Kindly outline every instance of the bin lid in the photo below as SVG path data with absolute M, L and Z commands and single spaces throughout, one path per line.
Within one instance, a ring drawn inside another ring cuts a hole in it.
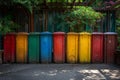
M 57 35 L 64 35 L 66 33 L 64 32 L 55 32 L 52 34 Z
M 74 32 L 68 32 L 67 35 L 78 35 L 78 33 Z
M 40 35 L 40 33 L 38 32 L 30 32 L 29 35 Z
M 117 33 L 115 32 L 106 32 L 103 34 L 108 35 L 117 35 Z
M 51 35 L 53 33 L 49 32 L 41 32 L 40 35 Z
M 17 35 L 28 35 L 28 33 L 26 32 L 18 32 Z
M 11 32 L 6 34 L 10 35 L 15 35 L 17 33 L 13 32 Z
M 80 35 L 91 35 L 91 33 L 85 32 L 81 32 Z
M 92 35 L 103 35 L 103 33 L 101 32 L 93 32 Z

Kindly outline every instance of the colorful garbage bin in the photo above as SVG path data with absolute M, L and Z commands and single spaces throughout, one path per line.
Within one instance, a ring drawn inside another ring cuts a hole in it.
M 109 64 L 114 63 L 114 55 L 116 51 L 117 45 L 117 33 L 113 32 L 107 32 L 105 33 L 104 34 L 104 62 L 107 63 L 111 63 Z
M 11 63 L 15 62 L 15 49 L 16 51 L 15 43 L 16 39 L 15 41 L 15 33 L 9 33 L 5 35 L 4 38 L 4 48 L 3 61 L 5 63 L 10 62 Z
M 40 34 L 40 52 L 41 56 L 40 54 L 41 62 L 44 63 L 48 63 L 52 62 L 52 33 L 48 32 L 43 32 L 41 33 Z
M 19 63 L 26 63 L 27 61 L 28 47 L 28 33 L 24 32 L 19 32 L 18 34 L 17 32 L 16 39 L 16 62 Z
M 103 33 L 99 32 L 93 32 L 92 35 L 91 49 L 91 56 L 92 60 L 91 58 L 92 62 L 93 63 L 102 63 L 103 61 L 103 36 L 104 38 Z
M 39 41 L 40 38 L 39 37 L 40 33 L 35 32 L 31 32 L 30 34 L 29 32 L 28 41 L 28 62 L 31 63 L 39 63 L 39 48 L 40 50 L 39 46 L 39 43 L 40 39 Z
M 53 45 L 54 43 L 53 48 L 54 58 L 54 62 L 59 63 L 64 63 L 65 61 L 65 33 L 63 32 L 54 32 L 53 35 Z
M 91 34 L 87 32 L 81 32 L 79 38 L 79 62 L 82 63 L 90 63 L 91 61 Z
M 73 32 L 69 32 L 68 34 L 67 32 L 67 53 L 66 51 L 67 61 L 69 63 L 77 63 L 78 59 L 78 33 Z

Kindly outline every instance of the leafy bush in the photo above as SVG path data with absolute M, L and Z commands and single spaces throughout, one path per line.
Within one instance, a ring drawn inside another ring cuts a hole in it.
M 21 5 L 29 11 L 32 12 L 33 7 L 38 7 L 36 6 L 44 1 L 42 0 L 1 0 L 0 3 L 0 5 L 5 5 L 9 7 L 10 6 L 17 5 L 15 4 L 20 4 Z
M 74 31 L 75 30 L 75 26 L 83 27 L 85 25 L 91 25 L 91 23 L 94 27 L 97 19 L 98 20 L 102 18 L 103 16 L 101 13 L 94 11 L 91 7 L 79 6 L 78 9 L 71 10 L 66 12 L 62 15 L 60 15 L 55 18 L 58 18 L 54 21 L 56 21 L 57 24 L 58 22 L 59 27 L 66 26 L 64 25 L 69 25 L 70 28 Z
M 28 11 L 32 12 L 33 7 L 37 7 L 38 4 L 43 2 L 43 0 L 13 0 L 13 3 L 16 4 L 16 3 L 19 4 L 23 5 L 24 7 L 28 9 Z
M 12 16 L 10 15 L 9 15 L 5 16 L 5 17 L 0 19 L 0 33 L 3 34 L 10 33 L 8 32 L 13 32 L 16 28 L 21 27 L 19 25 L 12 21 Z

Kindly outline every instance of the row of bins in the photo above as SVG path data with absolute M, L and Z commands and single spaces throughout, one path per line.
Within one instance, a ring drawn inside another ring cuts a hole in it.
M 36 33 L 25 33 L 21 32 L 16 34 L 14 33 L 6 34 L 6 36 L 4 38 L 4 62 L 14 62 L 16 61 L 18 63 L 35 62 L 39 63 L 40 61 L 43 63 L 48 63 L 52 62 L 52 60 L 57 63 L 63 63 L 66 61 L 69 63 L 78 63 L 76 62 L 84 63 L 91 63 L 89 62 L 98 63 L 96 62 L 101 63 L 104 61 L 106 63 L 113 63 L 114 59 L 114 52 L 116 48 L 117 40 L 117 34 L 113 32 L 107 32 L 103 34 L 104 33 L 95 32 L 91 34 L 86 32 L 83 32 L 79 34 L 74 32 L 71 32 L 67 33 L 67 37 L 64 32 L 54 32 L 53 35 L 53 39 L 52 37 L 52 33 L 48 32 Z M 53 51 L 53 55 L 52 53 Z

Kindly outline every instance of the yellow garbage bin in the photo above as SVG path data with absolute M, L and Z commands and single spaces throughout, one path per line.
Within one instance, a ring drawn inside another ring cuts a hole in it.
M 81 32 L 79 38 L 79 62 L 82 63 L 90 63 L 91 59 L 91 34 L 87 32 Z
M 67 53 L 66 51 L 67 61 L 69 63 L 76 63 L 78 59 L 78 33 L 73 32 L 69 32 L 68 34 L 67 32 Z
M 24 32 L 19 32 L 18 34 L 17 32 L 16 39 L 16 62 L 19 63 L 23 63 L 27 62 L 27 58 L 28 48 L 28 33 Z

